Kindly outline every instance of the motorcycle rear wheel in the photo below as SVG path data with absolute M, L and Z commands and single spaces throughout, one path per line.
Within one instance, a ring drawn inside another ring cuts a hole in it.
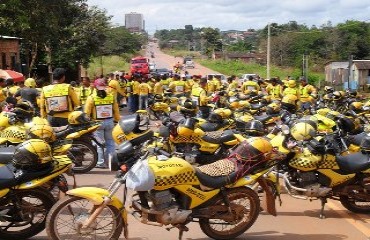
M 341 195 L 340 200 L 341 204 L 348 210 L 355 213 L 359 213 L 366 214 L 370 213 L 370 202 L 368 201 L 360 201 L 360 199 L 357 199 L 356 201 L 356 197 L 342 196 Z M 362 202 L 363 204 L 363 205 L 361 204 Z
M 73 155 L 72 161 L 74 163 L 72 168 L 75 173 L 86 173 L 88 172 L 96 166 L 98 160 L 98 156 L 97 149 L 93 144 L 86 139 L 82 140 L 73 140 L 72 147 L 69 153 Z
M 4 240 L 23 239 L 27 239 L 36 235 L 45 229 L 46 217 L 47 213 L 52 207 L 55 202 L 54 197 L 44 188 L 33 188 L 35 189 L 19 190 L 15 190 L 17 191 L 9 194 L 15 193 L 15 195 L 18 200 L 18 208 L 21 208 L 22 212 L 22 216 L 18 214 L 16 208 L 12 209 L 14 207 L 14 202 L 10 199 L 11 195 L 6 201 L 0 201 L 2 211 L 8 207 L 10 209 L 8 213 L 10 216 L 6 217 L 2 216 L 2 218 L 8 218 L 9 221 L 2 221 L 0 228 L 0 238 Z M 8 222 L 9 225 L 5 224 Z
M 243 219 L 239 220 L 236 224 L 229 223 L 218 219 L 200 219 L 199 224 L 202 231 L 210 238 L 223 240 L 226 239 L 232 239 L 237 237 L 242 234 L 250 228 L 254 223 L 259 216 L 260 208 L 260 201 L 257 193 L 250 189 L 245 187 L 229 189 L 226 196 L 229 198 L 230 203 L 235 203 L 244 206 L 248 212 L 243 212 Z M 215 204 L 223 205 L 224 203 L 222 196 L 218 196 L 216 200 Z M 228 229 L 229 226 L 232 229 Z M 242 220 L 245 219 L 245 221 Z
M 92 207 L 94 209 L 94 204 L 88 200 L 83 198 L 72 196 L 66 196 L 55 204 L 51 209 L 46 220 L 46 232 L 50 239 L 86 239 L 119 239 L 123 228 L 123 219 L 120 210 L 110 205 L 104 208 L 95 221 L 91 224 L 89 228 L 82 230 L 81 227 L 86 219 L 90 216 Z

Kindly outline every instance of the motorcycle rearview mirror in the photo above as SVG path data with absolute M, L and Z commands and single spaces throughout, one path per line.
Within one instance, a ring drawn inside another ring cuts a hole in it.
M 287 125 L 283 125 L 281 126 L 281 130 L 283 134 L 284 135 L 289 135 L 290 131 L 290 129 Z

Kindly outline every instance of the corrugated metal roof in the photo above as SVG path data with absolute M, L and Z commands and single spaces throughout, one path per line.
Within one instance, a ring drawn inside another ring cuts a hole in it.
M 355 60 L 354 63 L 357 68 L 357 69 L 362 70 L 366 69 L 370 69 L 370 60 Z
M 21 38 L 9 36 L 0 35 L 0 39 L 12 39 L 17 40 L 21 39 Z

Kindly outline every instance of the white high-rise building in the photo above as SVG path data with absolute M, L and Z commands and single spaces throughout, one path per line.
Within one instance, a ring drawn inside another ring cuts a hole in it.
M 145 22 L 143 18 L 143 14 L 138 13 L 134 12 L 130 12 L 132 13 L 125 14 L 125 28 L 132 32 L 140 32 L 145 31 Z

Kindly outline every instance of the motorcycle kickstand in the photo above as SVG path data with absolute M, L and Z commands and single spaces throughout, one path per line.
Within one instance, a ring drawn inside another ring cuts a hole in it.
M 182 240 L 183 234 L 185 232 L 189 231 L 189 228 L 184 225 L 176 225 L 176 226 L 179 230 L 179 235 L 178 239 L 181 240 Z
M 324 197 L 320 198 L 321 202 L 321 207 L 320 214 L 319 218 L 321 219 L 325 219 L 326 218 L 324 213 L 324 209 L 325 205 L 327 202 L 327 198 L 322 198 Z

